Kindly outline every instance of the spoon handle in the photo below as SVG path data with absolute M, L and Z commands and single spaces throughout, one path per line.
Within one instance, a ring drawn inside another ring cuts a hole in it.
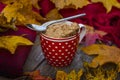
M 83 13 L 81 14 L 80 14 L 72 16 L 65 18 L 57 20 L 55 21 L 58 22 L 69 20 L 73 19 L 87 15 L 85 14 L 87 13 Z

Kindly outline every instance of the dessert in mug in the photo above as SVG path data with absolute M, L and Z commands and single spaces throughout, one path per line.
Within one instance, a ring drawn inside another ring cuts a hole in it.
M 48 27 L 46 31 L 44 32 L 43 33 L 48 36 L 50 37 L 57 38 L 63 38 L 72 36 L 76 34 L 79 30 L 79 25 L 77 23 L 73 22 L 69 24 L 65 22 L 58 22 L 60 23 L 55 23 L 49 26 Z

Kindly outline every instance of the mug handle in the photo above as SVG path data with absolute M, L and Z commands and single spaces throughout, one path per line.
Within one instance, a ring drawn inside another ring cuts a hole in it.
M 80 35 L 79 44 L 81 41 L 84 37 L 86 33 L 86 29 L 85 25 L 81 24 L 78 24 L 81 30 L 82 27 L 82 30 L 80 31 Z

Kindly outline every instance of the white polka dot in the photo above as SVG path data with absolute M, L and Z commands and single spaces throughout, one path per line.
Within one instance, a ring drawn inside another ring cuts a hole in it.
M 75 48 L 72 47 L 71 49 L 73 50 Z
M 64 59 L 60 60 L 63 61 L 64 61 Z
M 55 65 L 58 66 L 60 65 Z
M 53 49 L 52 51 L 54 52 L 56 50 Z
M 51 45 L 48 46 L 51 47 Z
M 48 58 L 50 55 L 47 55 Z
M 71 45 L 68 45 L 68 47 L 71 47 Z
M 68 56 L 65 56 L 66 59 Z
M 67 45 L 69 43 L 66 42 L 65 44 Z
M 71 52 L 68 52 L 69 55 Z
M 46 43 L 42 44 L 45 45 L 45 44 Z
M 55 46 L 56 49 L 59 47 Z
M 61 64 L 60 61 L 59 64 Z
M 46 50 L 43 51 L 46 52 Z
M 61 43 L 58 44 L 61 45 Z
M 49 48 L 45 48 L 48 50 L 49 50 Z
M 55 56 L 52 56 L 52 58 L 55 58 Z
M 76 43 L 73 44 L 76 45 Z
M 60 56 L 57 58 L 61 59 L 63 57 Z
M 55 53 L 55 55 L 58 55 L 58 53 Z
M 58 61 L 58 59 L 54 60 L 57 61 Z
M 64 53 L 60 54 L 63 55 L 64 55 Z
M 72 43 L 74 42 L 73 40 Z
M 73 54 L 70 55 L 73 56 Z
M 68 50 L 69 49 L 65 49 L 66 53 Z
M 62 50 L 59 50 L 59 52 L 62 52 Z
M 49 59 L 52 61 L 54 59 Z
M 70 60 L 68 57 L 67 60 Z
M 50 51 L 49 54 L 52 54 Z
M 66 64 L 68 62 L 63 62 Z
M 63 45 L 62 48 L 65 48 Z
M 45 42 L 48 43 L 48 41 Z
M 56 44 L 52 42 L 52 45 Z
M 56 64 L 56 62 L 52 62 L 55 64 Z

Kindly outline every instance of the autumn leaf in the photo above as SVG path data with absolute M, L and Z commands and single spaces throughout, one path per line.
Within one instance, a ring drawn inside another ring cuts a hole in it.
M 48 13 L 46 16 L 47 20 L 55 20 L 63 18 L 62 16 L 56 8 L 54 9 L 53 9 L 49 12 Z
M 97 42 L 96 41 L 96 40 L 100 40 L 103 36 L 107 34 L 106 32 L 98 30 L 95 30 L 92 26 L 86 25 L 86 30 L 87 30 L 86 34 L 85 41 L 84 45 L 87 46 L 91 45 Z
M 96 55 L 93 59 L 89 66 L 95 68 L 99 65 L 101 66 L 102 65 L 106 63 L 110 62 L 114 63 L 118 65 L 120 62 L 120 56 L 119 58 L 120 54 L 120 49 L 115 46 L 110 46 L 102 44 L 95 44 L 85 47 L 81 48 L 82 51 L 91 56 Z
M 10 22 L 8 23 L 6 18 L 1 14 L 0 15 L 0 32 L 4 32 L 8 30 L 9 29 L 17 30 L 17 29 L 14 22 Z
M 84 6 L 88 5 L 90 2 L 87 0 L 49 0 L 51 1 L 55 4 L 56 8 L 61 9 L 62 9 L 69 6 L 69 7 L 74 6 L 75 9 L 82 8 Z
M 3 9 L 2 14 L 7 18 L 7 22 L 16 21 L 16 23 L 23 24 L 21 25 L 26 24 L 32 23 L 30 24 L 34 23 L 35 24 L 40 24 L 40 19 L 41 21 L 46 19 L 44 18 L 39 14 L 35 12 L 32 10 L 32 6 L 37 4 L 37 2 L 32 3 L 34 2 L 31 0 L 32 1 L 26 0 L 16 0 L 15 2 L 11 4 L 7 4 L 7 6 Z M 37 1 L 39 0 L 35 0 Z
M 52 80 L 52 78 L 43 76 L 41 75 L 39 70 L 35 70 L 35 71 L 30 72 L 26 72 L 23 74 L 29 76 L 33 79 L 31 80 Z
M 1 36 L 0 39 L 0 48 L 3 48 L 8 50 L 12 53 L 10 54 L 14 54 L 17 47 L 17 46 L 24 45 L 33 45 L 33 43 L 26 38 L 25 38 L 21 36 Z
M 100 66 L 96 68 L 90 68 L 89 65 L 89 63 L 87 63 L 87 66 L 85 62 L 84 69 L 85 69 L 84 76 L 85 76 L 85 80 L 116 80 L 118 72 L 118 69 L 116 65 L 112 64 L 105 64 L 104 66 Z M 104 67 L 105 66 L 107 67 Z
M 56 78 L 56 80 L 80 80 L 81 77 L 83 73 L 83 72 L 82 68 L 81 71 L 80 69 L 78 73 L 75 72 L 75 70 L 73 70 L 69 73 L 67 74 L 66 72 L 62 71 L 57 71 Z
M 4 3 L 5 4 L 9 4 L 15 2 L 17 0 L 0 0 L 0 2 Z
M 107 13 L 110 12 L 113 6 L 119 8 L 120 8 L 120 3 L 116 0 L 90 0 L 94 3 L 95 3 L 99 2 L 102 3 L 105 8 L 107 9 Z

